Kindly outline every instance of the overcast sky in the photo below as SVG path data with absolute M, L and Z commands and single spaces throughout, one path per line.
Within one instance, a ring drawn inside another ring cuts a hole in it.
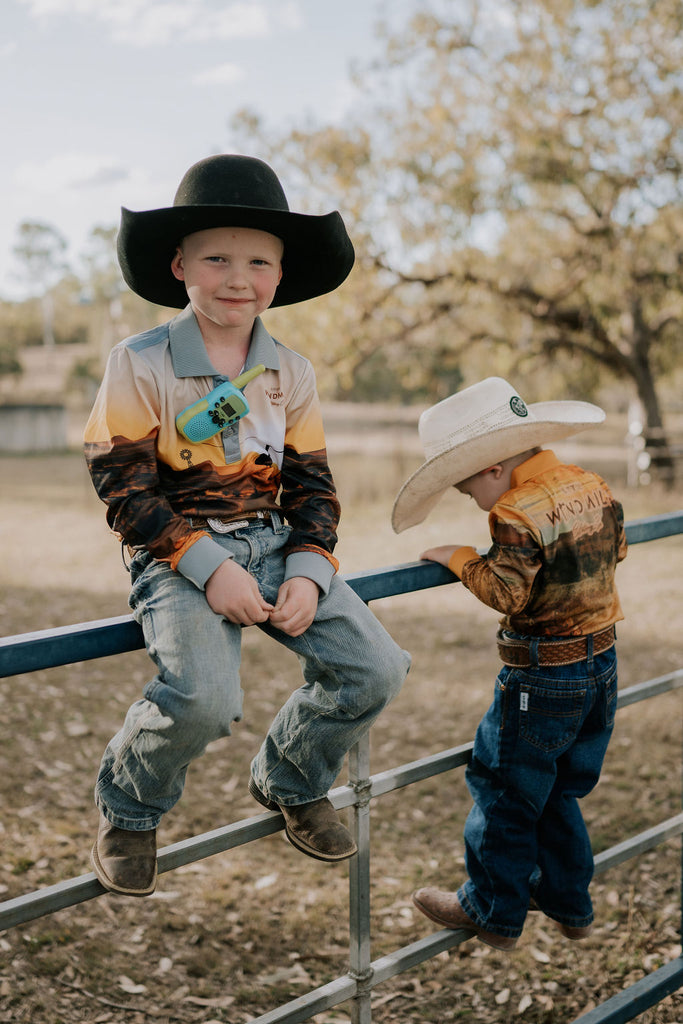
M 21 221 L 49 223 L 67 238 L 73 264 L 93 226 L 118 224 L 121 205 L 141 210 L 170 205 L 183 172 L 195 161 L 215 152 L 231 151 L 228 120 L 244 106 L 259 113 L 269 125 L 302 126 L 309 116 L 323 122 L 339 120 L 355 101 L 349 71 L 352 61 L 366 62 L 382 51 L 373 31 L 378 17 L 389 10 L 394 19 L 414 5 L 404 0 L 172 0 L 3 0 L 0 42 L 0 79 L 3 98 L 0 225 L 0 298 L 16 298 L 21 294 L 12 253 Z

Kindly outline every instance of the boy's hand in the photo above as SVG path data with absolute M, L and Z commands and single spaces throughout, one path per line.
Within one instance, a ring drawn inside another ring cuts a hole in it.
M 315 582 L 305 577 L 293 577 L 283 583 L 279 590 L 276 604 L 270 615 L 271 624 L 292 637 L 296 637 L 304 633 L 312 623 L 317 610 L 319 595 L 319 589 Z
M 462 545 L 442 545 L 424 551 L 419 557 L 423 560 L 428 560 L 437 562 L 447 567 L 453 555 Z
M 212 610 L 232 623 L 246 626 L 266 621 L 274 607 L 262 598 L 255 580 L 248 572 L 232 559 L 227 559 L 211 575 L 205 586 L 206 598 Z

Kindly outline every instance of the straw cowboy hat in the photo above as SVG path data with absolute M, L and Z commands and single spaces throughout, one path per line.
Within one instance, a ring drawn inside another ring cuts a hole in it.
M 295 303 L 333 290 L 347 277 L 354 263 L 354 250 L 338 211 L 319 216 L 291 213 L 278 177 L 266 163 L 252 157 L 225 154 L 205 158 L 189 168 L 179 185 L 172 207 L 136 212 L 123 208 L 118 243 L 118 257 L 125 281 L 134 292 L 152 302 L 166 307 L 181 308 L 187 305 L 188 299 L 184 284 L 172 275 L 171 262 L 179 243 L 187 234 L 217 227 L 247 227 L 266 231 L 280 238 L 284 243 L 283 276 L 271 305 L 280 306 Z
M 527 405 L 508 382 L 498 377 L 490 377 L 445 399 L 421 414 L 418 428 L 426 459 L 401 488 L 393 507 L 392 525 L 396 533 L 422 522 L 448 488 L 493 465 L 536 446 L 562 439 L 602 422 L 605 418 L 604 411 L 591 403 L 576 401 L 551 401 Z

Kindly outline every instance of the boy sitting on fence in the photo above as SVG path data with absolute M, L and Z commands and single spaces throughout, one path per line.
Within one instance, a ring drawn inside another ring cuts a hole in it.
M 278 712 L 252 765 L 249 792 L 263 806 L 283 812 L 288 839 L 302 852 L 324 861 L 340 861 L 356 853 L 355 843 L 326 796 L 347 754 L 402 685 L 410 662 L 358 596 L 338 575 L 334 554 L 339 507 L 328 465 L 318 396 L 311 362 L 270 337 L 258 315 L 269 307 L 298 302 L 333 290 L 348 276 L 354 252 L 339 213 L 313 216 L 291 213 L 281 186 L 270 166 L 248 156 L 220 155 L 196 163 L 184 176 L 172 207 L 135 213 L 124 209 L 118 244 L 119 261 L 129 287 L 148 301 L 184 310 L 169 322 L 115 346 L 85 432 L 85 454 L 96 490 L 108 507 L 107 521 L 130 549 L 131 606 L 157 670 L 104 753 L 95 790 L 101 825 L 91 858 L 99 881 L 109 891 L 136 896 L 151 894 L 156 884 L 156 830 L 161 818 L 181 797 L 189 764 L 241 717 L 240 648 L 242 627 L 255 624 L 299 656 L 305 681 Z
M 623 617 L 614 581 L 616 564 L 627 555 L 622 508 L 599 475 L 559 461 L 551 451 L 538 447 L 602 422 L 603 410 L 584 402 L 544 402 L 527 406 L 510 385 L 501 378 L 489 378 L 438 403 L 421 416 L 419 428 L 427 460 L 404 485 L 395 502 L 392 521 L 396 533 L 421 522 L 451 485 L 488 511 L 492 545 L 483 557 L 473 547 L 450 544 L 426 550 L 420 557 L 446 565 L 481 601 L 503 614 L 496 642 L 503 666 L 496 682 L 494 700 L 478 727 L 466 779 L 474 803 L 465 824 L 467 878 L 456 892 L 424 887 L 412 896 L 417 909 L 443 927 L 468 930 L 496 949 L 514 948 L 531 904 L 551 918 L 567 938 L 581 939 L 592 931 L 593 911 L 588 888 L 594 871 L 591 844 L 577 800 L 596 786 L 614 723 L 617 694 L 615 623 Z

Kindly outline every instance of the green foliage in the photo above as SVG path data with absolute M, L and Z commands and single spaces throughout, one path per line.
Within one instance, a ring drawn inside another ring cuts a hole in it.
M 68 243 L 58 230 L 48 224 L 37 222 L 22 222 L 18 229 L 18 239 L 14 247 L 14 253 L 19 262 L 23 265 L 24 275 L 31 291 L 37 294 L 42 294 L 52 286 L 67 270 L 67 264 L 64 255 Z
M 85 358 L 78 357 L 72 369 L 68 386 L 89 394 L 89 384 L 98 383 L 111 346 L 126 336 L 149 328 L 167 318 L 167 313 L 129 292 L 124 284 L 116 259 L 116 227 L 97 226 L 92 230 L 82 261 L 86 276 L 80 277 L 70 271 L 63 258 L 64 240 L 55 230 L 46 225 L 26 223 L 20 226 L 15 254 L 19 263 L 23 263 L 24 275 L 33 295 L 21 301 L 0 301 L 0 378 L 22 375 L 21 350 L 32 347 L 79 346 L 91 350 Z
M 80 394 L 92 401 L 100 383 L 102 374 L 99 360 L 93 357 L 78 359 L 72 365 L 67 378 L 67 389 Z
M 397 390 L 439 398 L 446 353 L 467 384 L 483 373 L 497 372 L 527 381 L 529 398 L 572 392 L 586 396 L 614 377 L 629 383 L 644 405 L 649 426 L 661 426 L 659 391 L 661 376 L 680 363 L 683 314 L 683 141 L 682 41 L 678 0 L 552 0 L 506 0 L 489 8 L 481 3 L 446 4 L 435 1 L 418 5 L 406 27 L 386 37 L 386 59 L 357 76 L 363 92 L 352 124 L 274 137 L 251 115 L 232 125 L 305 194 L 315 197 L 315 212 L 338 204 L 349 224 L 357 249 L 356 269 L 343 287 L 344 313 L 324 342 L 327 362 L 338 370 L 338 395 L 348 395 L 368 379 L 368 369 L 383 351 L 388 368 L 380 379 Z
M 17 378 L 23 373 L 23 367 L 18 356 L 16 348 L 8 344 L 2 344 L 0 347 L 0 378 L 10 376 Z

